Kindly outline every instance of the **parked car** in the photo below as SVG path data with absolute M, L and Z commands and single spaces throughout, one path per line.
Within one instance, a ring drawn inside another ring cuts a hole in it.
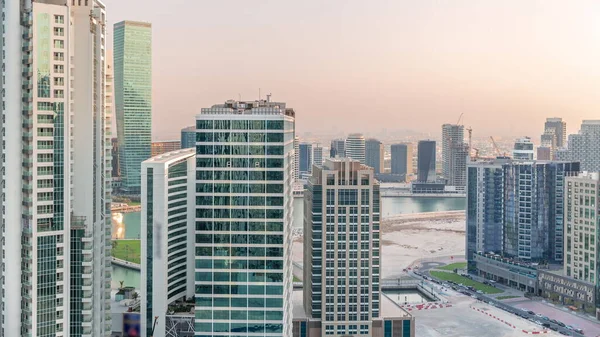
M 563 323 L 559 321 L 557 321 L 556 324 L 564 328 L 565 327 L 567 326 Z
M 559 332 L 561 333 L 560 334 L 567 336 L 571 336 L 571 335 L 570 333 L 563 330 Z
M 531 315 L 535 315 L 535 312 L 534 312 L 530 310 L 528 310 L 527 313 L 529 313 Z

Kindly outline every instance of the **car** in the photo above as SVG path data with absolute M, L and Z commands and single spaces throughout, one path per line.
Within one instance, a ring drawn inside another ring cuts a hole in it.
M 568 325 L 566 325 L 566 329 L 573 331 L 574 331 L 574 328 L 572 326 Z
M 567 326 L 563 323 L 559 321 L 557 321 L 556 324 L 564 328 Z
M 563 330 L 562 329 L 559 333 L 562 335 L 568 336 L 572 336 L 571 335 L 570 333 Z
M 542 319 L 546 321 L 549 321 L 549 318 L 546 316 L 541 316 Z
M 558 324 L 558 321 L 554 319 L 549 319 L 549 321 L 555 324 Z
M 558 331 L 558 327 L 552 325 L 551 324 L 550 329 L 554 331 Z
M 544 316 L 541 314 L 536 314 L 535 316 L 539 318 L 543 318 Z
M 530 310 L 528 310 L 527 313 L 531 315 L 535 315 L 535 312 L 534 312 Z
M 476 293 L 480 294 L 484 294 L 484 292 L 480 290 L 477 290 Z
M 528 312 L 528 309 L 522 308 L 520 308 L 518 309 L 524 312 Z
M 584 331 L 582 329 L 574 327 L 574 331 L 580 334 L 584 334 Z
M 550 324 L 546 322 L 547 323 L 543 323 L 542 326 L 546 328 L 549 328 L 551 325 Z

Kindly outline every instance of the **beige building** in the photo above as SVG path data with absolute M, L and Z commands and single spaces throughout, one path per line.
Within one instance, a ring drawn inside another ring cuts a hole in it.
M 151 147 L 151 153 L 152 157 L 160 155 L 169 152 L 175 151 L 181 149 L 181 142 L 177 140 L 173 140 L 169 141 L 158 141 L 152 142 Z

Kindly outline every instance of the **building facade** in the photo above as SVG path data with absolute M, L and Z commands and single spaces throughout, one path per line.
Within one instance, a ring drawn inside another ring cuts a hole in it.
M 469 164 L 468 171 L 467 202 L 467 258 L 470 263 L 474 252 L 492 252 L 522 261 L 543 262 L 562 262 L 564 249 L 565 203 L 564 205 L 565 177 L 579 172 L 579 164 L 575 162 L 543 161 L 516 161 L 508 159 L 497 159 L 485 162 L 474 162 Z M 501 238 L 502 242 L 497 242 Z
M 330 152 L 330 158 L 334 159 L 335 158 L 342 158 L 346 157 L 346 141 L 343 139 L 336 139 L 331 141 Z
M 567 136 L 566 129 L 566 122 L 563 121 L 562 118 L 547 118 L 544 126 L 544 130 L 550 130 L 549 133 L 555 134 L 556 142 L 556 148 L 561 148 L 566 147 Z
M 308 143 L 300 143 L 298 147 L 299 147 L 299 177 L 302 178 L 308 175 L 312 172 L 313 156 L 313 149 L 312 144 Z
M 139 193 L 141 184 L 141 163 L 151 157 L 152 97 L 152 47 L 151 24 L 147 23 L 130 21 L 122 21 L 114 25 L 114 49 L 115 99 L 117 134 L 119 143 L 122 186 L 123 191 L 130 193 Z
M 195 207 L 195 164 L 196 158 L 195 148 L 173 151 L 153 157 L 142 163 L 142 184 L 141 203 L 142 209 L 140 234 L 141 238 L 141 326 L 146 335 L 150 337 L 155 317 L 159 317 L 153 337 L 165 337 L 166 321 L 169 306 L 176 301 L 194 297 L 195 291 L 194 283 Z
M 390 150 L 391 148 L 391 174 L 400 174 L 409 175 L 413 173 L 413 148 L 412 144 L 405 143 L 407 144 L 392 144 Z
M 468 165 L 467 172 L 467 216 L 466 223 L 467 227 L 466 236 L 466 249 L 467 261 L 472 262 L 474 258 L 474 253 L 479 252 L 483 252 L 487 253 L 491 252 L 500 254 L 503 250 L 503 230 L 505 206 L 504 202 L 505 198 L 503 162 L 499 160 L 491 162 L 472 162 Z
M 365 164 L 368 166 L 373 167 L 376 174 L 383 173 L 384 169 L 384 147 L 383 143 L 376 139 L 368 139 L 365 143 Z
M 580 162 L 582 171 L 595 172 L 600 172 L 600 151 L 596 150 L 600 147 L 600 120 L 584 120 L 582 123 L 581 128 L 578 134 L 569 135 L 568 149 L 564 151 L 558 151 L 557 154 L 557 159 L 563 160 L 576 161 Z
M 354 133 L 355 134 L 350 134 L 346 140 L 345 145 L 345 156 L 348 158 L 354 159 L 359 161 L 363 164 L 365 164 L 365 139 L 362 134 Z
M 175 151 L 181 149 L 181 142 L 178 140 L 171 140 L 167 141 L 155 141 L 151 143 L 151 153 L 152 157 L 169 152 Z
M 323 147 L 319 144 L 315 144 L 313 147 L 313 164 L 319 167 L 321 167 L 323 163 Z
M 195 332 L 196 336 L 217 336 L 225 334 L 240 336 L 252 336 L 258 333 L 273 336 L 292 336 L 292 322 L 291 300 L 292 292 L 292 266 L 291 253 L 293 200 L 294 124 L 295 113 L 282 102 L 258 101 L 229 101 L 202 110 L 196 117 L 197 139 L 196 161 L 195 258 L 195 297 L 196 303 Z
M 566 177 L 565 191 L 566 215 L 565 252 L 564 275 L 579 280 L 593 284 L 600 287 L 599 276 L 600 258 L 598 250 L 598 236 L 600 232 L 600 188 L 600 180 L 599 173 L 590 173 L 586 172 L 575 176 Z
M 516 140 L 514 145 L 512 154 L 514 160 L 527 160 L 531 161 L 534 160 L 534 145 L 529 137 L 524 137 Z
M 99 1 L 74 4 L 69 1 L 27 1 L 3 1 L 0 29 L 2 73 L 0 107 L 3 148 L 1 161 L 3 206 L 2 219 L 2 279 L 0 336 L 110 336 L 110 239 L 111 235 L 110 212 L 110 141 L 107 131 L 106 83 L 107 73 L 104 42 L 106 18 L 105 6 Z
M 384 336 L 384 329 L 394 324 L 404 328 L 392 334 L 391 328 L 388 336 L 414 336 L 414 319 L 400 308 L 383 313 L 382 302 L 388 304 L 389 299 L 382 295 L 380 283 L 380 262 L 381 258 L 380 237 L 380 197 L 379 184 L 374 178 L 373 169 L 353 159 L 335 159 L 326 161 L 322 167 L 314 170 L 305 193 L 304 249 L 303 276 L 303 315 L 293 319 L 301 331 L 303 323 L 308 336 L 380 336 Z
M 468 145 L 464 143 L 464 125 L 448 124 L 444 124 L 442 127 L 442 175 L 447 184 L 451 186 L 466 186 L 466 161 L 468 154 Z
M 195 126 L 188 126 L 188 127 L 181 129 L 181 136 L 180 140 L 181 144 L 181 149 L 192 148 L 194 148 L 196 143 L 196 131 Z
M 423 140 L 418 142 L 417 175 L 417 182 L 424 183 L 433 183 L 437 182 L 436 171 L 436 142 L 431 140 Z

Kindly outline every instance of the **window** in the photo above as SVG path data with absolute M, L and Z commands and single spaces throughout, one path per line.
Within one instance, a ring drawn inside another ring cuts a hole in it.
M 56 15 L 54 16 L 55 20 L 55 23 L 58 24 L 64 24 L 64 15 Z
M 60 89 L 56 90 L 54 90 L 54 97 L 57 98 L 64 98 L 64 90 Z
M 54 30 L 54 35 L 57 36 L 64 36 L 64 28 L 60 27 L 55 27 Z
M 54 52 L 54 61 L 64 61 L 64 53 L 62 52 Z
M 55 38 L 54 42 L 54 46 L 55 48 L 64 49 L 64 41 L 62 40 L 56 40 Z
M 64 86 L 64 78 L 62 77 L 55 77 L 54 80 L 54 85 L 57 86 Z
M 60 74 L 64 73 L 64 65 L 54 65 L 54 73 L 60 73 Z

